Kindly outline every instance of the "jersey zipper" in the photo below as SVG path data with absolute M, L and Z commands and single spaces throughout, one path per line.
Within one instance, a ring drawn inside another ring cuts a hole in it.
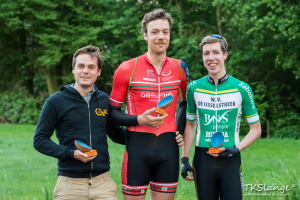
M 161 72 L 164 65 L 164 62 L 166 61 L 164 61 L 159 72 L 157 70 L 152 63 L 150 63 L 155 69 L 157 73 L 158 77 L 158 92 L 159 92 L 158 96 L 159 102 L 160 100 L 160 72 Z
M 88 105 L 89 120 L 89 125 L 90 139 L 90 146 L 92 150 L 92 146 L 91 133 L 91 128 L 90 113 L 90 107 L 89 103 L 87 103 Z M 93 170 L 93 162 L 91 159 L 91 170 Z
M 150 62 L 149 63 L 153 66 L 157 73 L 158 77 L 158 99 L 160 102 L 160 72 L 161 72 L 165 62 L 165 59 L 164 61 L 159 72 L 157 70 L 154 65 Z M 158 132 L 158 128 L 157 126 L 157 130 Z M 159 113 L 158 116 L 159 118 Z
M 158 77 L 158 81 L 159 93 L 159 97 L 158 97 L 160 101 L 160 72 L 161 72 L 165 62 L 165 59 L 164 61 L 159 72 L 157 70 L 154 65 L 150 62 L 149 62 L 154 68 L 157 73 Z
M 157 73 L 158 77 L 158 99 L 160 102 L 160 72 L 161 72 L 164 65 L 164 62 L 166 61 L 164 61 L 159 72 L 157 70 L 154 65 L 150 62 L 149 63 L 153 66 Z M 158 115 L 159 117 L 159 114 Z
M 160 74 L 158 74 L 158 92 L 159 90 L 158 96 L 160 102 Z

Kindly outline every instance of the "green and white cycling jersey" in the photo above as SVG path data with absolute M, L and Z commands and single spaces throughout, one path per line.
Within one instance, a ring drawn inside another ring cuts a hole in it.
M 255 104 L 253 92 L 248 84 L 226 74 L 223 78 L 218 80 L 218 84 L 215 84 L 214 80 L 208 76 L 189 83 L 187 91 L 187 120 L 193 121 L 197 119 L 197 127 L 196 146 L 202 147 L 211 148 L 211 137 L 216 132 L 222 132 L 224 136 L 224 142 L 222 147 L 233 147 L 239 143 L 239 131 L 242 109 L 245 113 L 248 124 L 253 124 L 259 122 L 259 118 Z

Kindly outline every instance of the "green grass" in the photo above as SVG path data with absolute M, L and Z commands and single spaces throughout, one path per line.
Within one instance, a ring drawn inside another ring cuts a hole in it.
M 57 160 L 39 153 L 33 147 L 32 140 L 35 130 L 35 126 L 27 125 L 12 125 L 4 124 L 0 126 L 0 200 L 10 200 L 23 199 L 38 200 L 53 199 L 53 190 L 56 183 L 57 175 Z M 244 180 L 244 184 L 265 184 L 268 186 L 283 186 L 296 184 L 296 188 L 293 188 L 289 191 L 285 193 L 290 195 L 286 197 L 270 197 L 254 196 L 255 195 L 279 193 L 279 191 L 265 192 L 245 191 L 245 194 L 250 193 L 252 196 L 245 196 L 245 199 L 300 199 L 300 172 L 300 141 L 292 139 L 260 139 L 242 152 L 242 165 Z M 111 161 L 111 168 L 110 172 L 111 176 L 117 184 L 118 188 L 118 195 L 122 200 L 121 187 L 121 164 L 125 147 L 109 141 L 109 149 Z M 188 200 L 196 199 L 193 182 L 186 182 L 180 176 L 176 198 L 178 200 Z M 149 188 L 146 197 L 149 200 Z M 54 135 L 53 140 L 58 142 Z M 193 151 L 191 157 L 193 156 Z

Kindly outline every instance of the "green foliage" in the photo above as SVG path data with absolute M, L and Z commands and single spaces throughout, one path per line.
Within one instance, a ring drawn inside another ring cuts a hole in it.
M 0 122 L 2 123 L 7 122 L 11 123 L 28 124 L 36 124 L 37 122 L 45 100 L 45 96 L 40 96 L 35 98 L 30 94 L 28 92 L 25 88 L 23 88 L 19 90 L 21 91 L 15 92 L 5 92 L 1 94 L 0 95 Z
M 229 57 L 226 66 L 229 73 L 239 79 L 249 83 L 253 90 L 255 95 L 256 104 L 259 112 L 263 130 L 264 137 L 267 131 L 266 121 L 270 120 L 270 132 L 279 137 L 298 137 L 297 126 L 300 122 L 299 111 L 300 113 L 300 104 L 299 100 L 300 90 L 298 86 L 300 83 L 299 77 L 300 63 L 300 46 L 298 42 L 300 38 L 300 32 L 298 31 L 300 23 L 299 16 L 299 1 L 268 0 L 256 1 L 230 0 L 232 1 L 216 0 L 212 3 L 220 5 L 222 16 L 222 27 L 227 31 L 223 33 L 229 44 Z
M 229 45 L 226 69 L 229 74 L 248 83 L 252 87 L 260 117 L 264 136 L 267 131 L 267 121 L 270 122 L 270 132 L 273 136 L 299 138 L 298 125 L 300 121 L 300 87 L 300 44 L 300 20 L 299 16 L 300 4 L 298 0 L 263 0 L 259 1 L 251 0 L 247 1 L 241 0 L 180 0 L 172 1 L 166 0 L 156 1 L 116 0 L 96 1 L 68 0 L 64 1 L 54 0 L 12 0 L 10 1 L 1 1 L 0 12 L 0 86 L 0 92 L 9 91 L 15 91 L 22 86 L 26 87 L 28 92 L 36 97 L 48 90 L 50 95 L 58 90 L 59 86 L 74 82 L 71 65 L 74 52 L 78 49 L 89 44 L 99 46 L 105 58 L 101 74 L 96 83 L 98 89 L 110 94 L 112 83 L 113 73 L 123 61 L 139 56 L 147 51 L 147 45 L 143 38 L 141 30 L 141 24 L 144 14 L 158 8 L 162 8 L 171 14 L 174 21 L 171 32 L 171 40 L 167 55 L 171 57 L 183 60 L 189 68 L 191 81 L 207 75 L 207 71 L 203 65 L 201 52 L 198 46 L 202 39 L 209 34 L 222 32 Z M 241 130 L 242 135 L 248 133 L 248 124 L 243 119 Z M 218 13 L 220 7 L 220 18 L 217 17 Z M 218 28 L 218 20 L 221 26 Z

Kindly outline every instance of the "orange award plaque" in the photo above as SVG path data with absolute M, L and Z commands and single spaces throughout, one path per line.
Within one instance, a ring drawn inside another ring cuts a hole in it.
M 164 109 L 171 105 L 171 104 L 173 101 L 173 96 L 171 95 L 169 96 L 168 96 L 160 100 L 157 105 L 155 112 L 162 115 L 166 115 L 167 113 Z
M 76 142 L 74 142 L 77 149 L 86 154 L 88 156 L 86 157 L 91 157 L 97 155 L 97 151 L 93 149 L 84 143 L 77 140 L 74 141 Z
M 223 132 L 218 132 L 214 133 L 211 139 L 211 144 L 213 148 L 209 148 L 209 153 L 221 153 L 220 148 L 223 145 L 224 141 L 224 137 L 222 133 Z

